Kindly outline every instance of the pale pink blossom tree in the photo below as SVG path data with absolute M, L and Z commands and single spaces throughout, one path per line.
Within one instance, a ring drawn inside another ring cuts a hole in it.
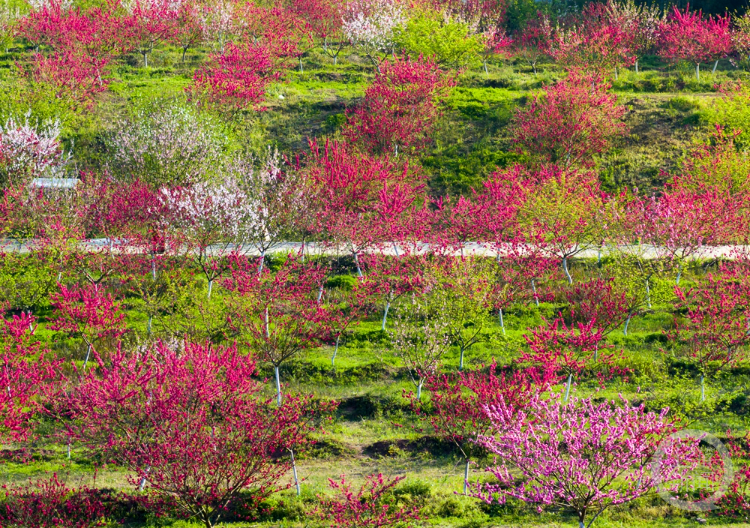
M 590 527 L 598 516 L 609 507 L 630 502 L 654 490 L 656 486 L 672 487 L 684 477 L 696 454 L 697 441 L 670 441 L 667 437 L 676 430 L 676 423 L 667 417 L 668 408 L 659 413 L 647 412 L 644 406 L 632 406 L 627 400 L 597 403 L 593 399 L 573 398 L 565 404 L 558 395 L 548 398 L 536 395 L 520 410 L 502 400 L 493 405 L 484 407 L 492 424 L 494 434 L 479 437 L 479 442 L 495 455 L 498 465 L 487 469 L 498 481 L 480 486 L 475 495 L 491 503 L 496 501 L 502 503 L 509 497 L 540 505 L 552 505 L 572 511 L 577 515 L 580 528 Z M 659 449 L 660 463 L 653 463 Z

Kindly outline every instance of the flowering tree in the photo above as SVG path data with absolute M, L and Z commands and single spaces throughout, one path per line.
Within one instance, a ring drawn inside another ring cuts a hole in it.
M 750 342 L 747 323 L 750 318 L 750 307 L 747 302 L 750 291 L 743 269 L 739 267 L 733 270 L 725 268 L 717 275 L 710 275 L 703 281 L 688 289 L 675 287 L 678 310 L 685 310 L 685 317 L 675 317 L 675 328 L 670 334 L 676 345 L 680 342 L 684 342 L 686 346 L 686 355 L 698 368 L 700 376 L 700 385 L 701 401 L 705 401 L 705 377 L 725 368 L 731 367 L 748 357 L 747 346 Z
M 107 524 L 106 517 L 109 512 L 98 491 L 87 487 L 72 489 L 55 474 L 49 478 L 39 479 L 21 486 L 3 486 L 5 506 L 0 513 L 0 518 L 7 526 L 20 527 L 46 527 L 65 526 L 71 528 L 104 528 Z
M 491 264 L 477 257 L 469 257 L 458 259 L 450 257 L 432 263 L 425 272 L 424 289 L 434 311 L 441 314 L 447 326 L 447 332 L 451 343 L 459 348 L 459 370 L 463 370 L 465 353 L 476 344 L 486 340 L 490 323 L 489 312 L 491 305 L 493 288 Z
M 132 0 L 123 4 L 128 14 L 121 20 L 120 30 L 125 35 L 125 39 L 129 42 L 133 49 L 142 55 L 144 60 L 144 67 L 148 67 L 148 55 L 152 52 L 155 45 L 160 42 L 173 39 L 177 32 L 177 22 L 182 2 L 181 0 Z
M 347 528 L 375 528 L 391 526 L 412 526 L 412 521 L 419 520 L 419 509 L 415 507 L 405 507 L 398 508 L 388 503 L 387 498 L 392 489 L 406 477 L 385 478 L 382 474 L 368 476 L 358 490 L 352 490 L 351 485 L 342 474 L 340 481 L 329 479 L 329 487 L 337 494 L 333 497 L 318 495 L 321 505 L 319 513 L 321 519 L 332 523 L 331 526 Z
M 588 3 L 579 14 L 566 17 L 555 33 L 550 49 L 550 54 L 557 60 L 565 65 L 593 71 L 599 74 L 614 69 L 617 73 L 617 68 L 630 66 L 637 60 L 631 45 L 633 41 L 619 12 L 613 12 L 603 3 Z
M 323 295 L 323 285 L 317 299 L 323 304 L 327 314 L 324 322 L 330 331 L 330 337 L 335 340 L 333 353 L 331 359 L 331 366 L 335 368 L 335 360 L 337 356 L 341 339 L 350 327 L 359 323 L 371 310 L 372 299 L 380 285 L 369 276 L 367 280 L 358 279 L 352 284 L 341 283 L 337 288 L 328 288 Z
M 161 197 L 164 209 L 169 213 L 163 221 L 169 224 L 169 234 L 181 242 L 181 249 L 185 258 L 195 263 L 207 280 L 209 298 L 212 292 L 213 282 L 230 268 L 230 258 L 246 254 L 249 248 L 247 243 L 248 237 L 247 227 L 257 225 L 257 210 L 254 203 L 245 195 L 235 180 L 227 179 L 221 184 L 197 183 L 189 187 L 170 189 L 162 189 Z
M 265 256 L 267 252 L 292 235 L 297 218 L 301 215 L 309 199 L 308 190 L 301 182 L 299 172 L 284 164 L 278 150 L 269 150 L 259 161 L 251 157 L 237 156 L 227 165 L 225 178 L 230 179 L 235 178 L 240 191 L 239 195 L 244 203 L 244 207 L 247 213 L 243 216 L 241 225 L 242 239 L 260 254 L 259 272 L 262 270 Z
M 449 325 L 443 311 L 433 305 L 428 304 L 425 300 L 414 296 L 410 301 L 398 311 L 392 328 L 388 330 L 392 350 L 395 356 L 401 359 L 409 370 L 409 374 L 417 392 L 416 396 L 417 400 L 421 399 L 422 389 L 426 379 L 437 372 L 443 357 L 448 350 L 450 343 Z
M 511 375 L 498 371 L 497 363 L 493 362 L 486 373 L 482 370 L 461 372 L 450 375 L 433 373 L 425 381 L 425 387 L 430 393 L 429 404 L 423 409 L 421 402 L 411 402 L 418 413 L 423 414 L 433 428 L 436 434 L 454 443 L 460 451 L 466 462 L 464 478 L 463 493 L 468 493 L 470 463 L 477 454 L 477 438 L 491 434 L 492 425 L 482 406 L 486 405 L 491 406 L 503 401 L 512 405 L 516 411 L 523 409 L 535 391 L 543 389 L 548 380 L 542 379 L 533 379 L 533 373 L 525 372 L 516 372 Z M 532 384 L 537 381 L 537 388 Z
M 17 122 L 14 118 L 9 118 L 4 125 L 0 126 L 0 173 L 2 181 L 12 184 L 27 184 L 34 177 L 56 177 L 64 176 L 66 168 L 69 164 L 71 155 L 63 150 L 59 137 L 61 130 L 59 122 L 47 123 L 44 127 L 38 124 L 35 126 L 29 123 L 29 115 L 27 114 L 23 123 Z
M 310 141 L 311 155 L 304 169 L 304 178 L 310 190 L 308 203 L 315 205 L 315 214 L 308 223 L 309 229 L 316 233 L 325 233 L 331 244 L 344 246 L 352 256 L 359 275 L 363 276 L 360 261 L 360 253 L 377 244 L 376 236 L 392 226 L 404 226 L 398 217 L 384 213 L 395 210 L 386 207 L 395 204 L 388 199 L 393 196 L 392 191 L 398 189 L 400 206 L 394 209 L 400 213 L 412 212 L 413 208 L 404 206 L 405 202 L 414 205 L 424 188 L 421 174 L 409 170 L 408 164 L 398 165 L 391 157 L 379 158 L 353 149 L 345 144 L 326 141 L 323 150 L 316 142 Z
M 116 54 L 126 52 L 132 47 L 122 36 L 120 19 L 114 15 L 114 9 L 94 8 L 88 10 L 72 9 L 65 2 L 55 1 L 42 3 L 20 22 L 19 34 L 35 45 L 35 54 L 29 67 L 19 65 L 21 72 L 36 83 L 44 83 L 54 86 L 58 97 L 69 97 L 78 102 L 90 105 L 95 95 L 105 89 L 107 84 L 105 68 Z M 40 45 L 50 46 L 53 51 L 47 54 L 40 52 Z
M 588 166 L 592 164 L 592 157 L 604 151 L 614 139 L 625 133 L 625 126 L 621 119 L 625 113 L 625 108 L 617 103 L 617 96 L 608 92 L 610 85 L 597 75 L 587 75 L 577 70 L 572 70 L 567 78 L 548 88 L 544 96 L 537 96 L 524 108 L 519 110 L 513 118 L 512 131 L 514 141 L 521 151 L 525 152 L 536 160 L 561 165 L 567 167 L 579 165 Z
M 619 357 L 614 353 L 599 353 L 604 336 L 596 329 L 594 320 L 569 326 L 565 322 L 561 316 L 536 329 L 531 329 L 530 333 L 524 336 L 528 350 L 521 353 L 518 361 L 537 371 L 539 377 L 550 379 L 555 375 L 563 379 L 567 378 L 564 401 L 568 400 L 574 376 L 578 378 L 585 368 L 590 368 L 596 364 L 600 369 L 596 372 L 600 378 L 611 376 L 613 372 L 622 371 L 612 364 Z
M 213 51 L 224 52 L 227 43 L 241 40 L 242 35 L 247 28 L 247 24 L 237 3 L 229 0 L 201 6 L 197 14 L 198 20 L 202 35 L 202 39 L 210 44 Z
M 227 43 L 223 52 L 211 54 L 207 65 L 195 71 L 192 85 L 188 88 L 193 97 L 210 105 L 239 109 L 249 106 L 257 106 L 263 99 L 267 84 L 280 78 L 281 72 L 271 49 L 263 43 L 256 43 L 247 40 L 237 43 Z
M 607 15 L 612 22 L 618 24 L 625 33 L 627 40 L 627 48 L 630 54 L 635 57 L 635 72 L 638 73 L 638 59 L 655 50 L 659 37 L 659 30 L 664 22 L 666 14 L 660 6 L 637 3 L 633 0 L 608 0 L 606 5 Z
M 380 72 L 380 65 L 387 55 L 393 52 L 394 40 L 396 29 L 405 23 L 407 19 L 401 7 L 393 0 L 357 0 L 347 4 L 343 18 L 343 33 L 350 42 L 362 51 L 365 55 Z
M 125 314 L 120 311 L 120 306 L 111 295 L 99 290 L 96 285 L 69 288 L 64 285 L 60 285 L 60 293 L 52 295 L 52 301 L 55 311 L 53 318 L 49 326 L 50 329 L 81 337 L 87 348 L 86 354 L 83 366 L 84 371 L 96 343 L 104 339 L 116 339 L 120 337 L 127 331 L 124 322 Z
M 538 12 L 536 17 L 529 20 L 519 35 L 515 36 L 512 47 L 513 51 L 529 63 L 535 75 L 537 74 L 536 65 L 540 59 L 549 54 L 551 44 L 553 36 L 553 28 L 548 16 Z
M 634 408 L 628 401 L 595 403 L 592 399 L 572 399 L 568 403 L 555 396 L 549 399 L 534 396 L 521 411 L 511 403 L 500 400 L 497 404 L 484 406 L 492 425 L 492 434 L 480 436 L 479 442 L 497 456 L 499 466 L 487 468 L 499 482 L 481 486 L 475 495 L 491 503 L 496 500 L 503 504 L 508 496 L 539 505 L 553 505 L 573 511 L 578 517 L 580 528 L 590 527 L 598 516 L 609 507 L 629 502 L 647 494 L 658 485 L 669 487 L 670 483 L 681 480 L 696 454 L 697 441 L 664 441 L 676 429 L 675 423 L 667 418 L 668 408 L 657 414 L 646 411 L 643 405 Z M 660 465 L 651 468 L 658 447 L 662 449 Z
M 597 278 L 572 286 L 565 292 L 570 309 L 571 319 L 585 323 L 591 322 L 594 330 L 604 338 L 628 319 L 637 307 L 637 301 L 630 297 L 626 289 L 619 288 L 613 276 L 603 278 Z
M 368 151 L 375 154 L 394 152 L 398 155 L 400 147 L 407 152 L 426 145 L 430 140 L 430 136 L 439 115 L 436 102 L 450 84 L 436 64 L 430 60 L 420 58 L 414 61 L 405 58 L 383 62 L 373 84 L 367 88 L 363 102 L 353 109 L 347 109 L 347 123 L 343 131 L 344 136 L 351 142 L 358 142 Z
M 207 180 L 219 172 L 222 160 L 223 143 L 220 139 L 220 128 L 218 123 L 191 107 L 179 105 L 168 106 L 135 112 L 133 116 L 117 121 L 113 129 L 105 138 L 105 144 L 109 153 L 108 168 L 118 180 L 140 180 L 151 185 L 155 189 L 165 186 L 182 186 Z
M 37 326 L 36 319 L 27 312 L 9 317 L 3 317 L 0 338 L 0 352 L 2 356 L 2 366 L 0 370 L 0 405 L 0 437 L 5 441 L 22 440 L 32 433 L 35 425 L 33 418 L 40 410 L 39 405 L 44 402 L 40 397 L 54 392 L 55 371 L 58 366 L 55 361 L 50 361 L 48 353 L 34 336 Z
M 313 264 L 304 264 L 291 254 L 275 274 L 267 269 L 260 272 L 242 259 L 233 259 L 230 278 L 224 281 L 227 289 L 241 295 L 234 300 L 230 315 L 230 325 L 240 333 L 240 337 L 262 360 L 273 368 L 276 383 L 277 403 L 281 405 L 282 397 L 279 367 L 284 363 L 308 348 L 319 345 L 327 336 L 329 331 L 326 323 L 328 315 L 324 308 L 318 301 L 317 296 L 323 283 L 324 270 Z
M 600 241 L 603 226 L 598 222 L 597 214 L 604 206 L 604 197 L 599 188 L 598 183 L 591 174 L 562 171 L 553 167 L 543 169 L 534 175 L 536 180 L 528 183 L 529 191 L 520 212 L 522 229 L 525 233 L 524 238 L 531 241 L 543 240 L 542 252 L 561 260 L 561 264 L 569 283 L 574 282 L 568 266 L 569 259 Z
M 680 11 L 678 7 L 674 6 L 673 10 L 662 24 L 659 31 L 659 54 L 666 59 L 673 61 L 686 60 L 696 65 L 696 78 L 700 80 L 700 63 L 714 61 L 714 73 L 719 60 L 728 56 L 732 50 L 732 39 L 729 16 L 711 16 L 704 18 L 701 11 Z
M 183 351 L 158 342 L 155 346 L 136 352 L 117 351 L 107 363 L 97 357 L 99 368 L 90 370 L 61 400 L 58 411 L 70 415 L 66 433 L 81 441 L 92 451 L 127 468 L 130 482 L 142 489 L 146 483 L 159 495 L 173 497 L 180 511 L 208 528 L 213 526 L 246 488 L 252 490 L 255 500 L 262 500 L 279 487 L 279 482 L 291 467 L 289 463 L 275 459 L 280 453 L 306 445 L 313 429 L 312 418 L 319 412 L 333 409 L 329 404 L 314 405 L 309 397 L 288 397 L 283 405 L 274 408 L 261 394 L 263 385 L 255 380 L 255 365 L 249 357 L 238 353 L 236 349 L 186 343 Z
M 201 14 L 201 10 L 197 2 L 188 0 L 180 3 L 178 11 L 176 15 L 174 30 L 170 36 L 170 41 L 182 50 L 182 61 L 184 64 L 187 51 L 204 40 L 204 31 L 202 25 Z

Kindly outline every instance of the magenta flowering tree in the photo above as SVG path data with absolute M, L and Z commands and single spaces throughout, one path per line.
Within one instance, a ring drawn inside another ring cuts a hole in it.
M 696 72 L 696 78 L 700 80 L 700 63 L 715 61 L 713 71 L 715 72 L 719 60 L 728 56 L 733 50 L 732 35 L 729 16 L 704 17 L 701 11 L 680 10 L 675 6 L 670 14 L 660 27 L 659 54 L 668 60 L 675 61 L 684 60 L 695 64 Z
M 596 403 L 591 399 L 572 398 L 569 402 L 563 402 L 558 395 L 547 399 L 537 395 L 520 410 L 501 399 L 498 403 L 484 407 L 492 424 L 493 435 L 480 436 L 479 443 L 495 454 L 498 465 L 486 469 L 498 479 L 496 483 L 481 485 L 474 495 L 487 501 L 504 503 L 508 497 L 540 505 L 553 505 L 573 512 L 577 515 L 580 528 L 590 527 L 598 516 L 609 507 L 629 502 L 647 494 L 659 485 L 669 488 L 684 477 L 697 457 L 697 441 L 668 441 L 668 436 L 676 430 L 676 423 L 667 417 L 668 408 L 659 413 L 647 412 L 644 406 L 632 406 L 627 400 Z M 660 464 L 653 464 L 657 450 L 661 450 Z
M 40 397 L 46 393 L 51 393 L 57 365 L 47 357 L 46 351 L 33 335 L 37 327 L 36 320 L 32 315 L 24 313 L 7 318 L 3 316 L 0 331 L 0 388 L 0 440 L 21 440 L 27 438 L 32 431 L 35 423 L 31 418 L 39 411 Z
M 598 373 L 600 377 L 608 376 L 619 370 L 613 364 L 617 357 L 614 352 L 600 353 L 600 347 L 603 348 L 603 336 L 593 320 L 568 326 L 561 316 L 554 320 L 532 330 L 524 336 L 528 350 L 522 353 L 519 359 L 521 363 L 539 372 L 538 376 L 550 379 L 554 375 L 567 380 L 564 401 L 568 400 L 573 379 L 578 376 L 597 361 L 601 369 Z
M 96 343 L 108 338 L 117 339 L 127 332 L 124 321 L 126 315 L 120 311 L 121 306 L 113 296 L 100 289 L 95 285 L 87 285 L 81 287 L 60 285 L 60 293 L 52 295 L 52 303 L 55 309 L 49 328 L 75 336 L 80 336 L 87 348 L 83 368 L 84 372 Z
M 407 527 L 414 526 L 414 522 L 420 519 L 418 508 L 405 506 L 399 507 L 389 503 L 388 496 L 404 477 L 387 478 L 380 474 L 367 476 L 364 483 L 357 489 L 352 489 L 351 483 L 342 475 L 340 480 L 329 479 L 329 486 L 335 493 L 335 497 L 318 496 L 321 503 L 320 517 L 324 520 L 330 522 L 330 526 L 340 528 L 377 528 L 391 526 Z
M 288 396 L 282 405 L 275 406 L 262 394 L 263 384 L 255 378 L 255 364 L 249 356 L 238 353 L 235 347 L 225 348 L 187 343 L 181 348 L 158 343 L 148 349 L 131 352 L 119 350 L 106 362 L 97 355 L 98 368 L 89 370 L 57 403 L 56 412 L 69 417 L 65 432 L 108 461 L 114 461 L 128 469 L 130 483 L 142 489 L 147 485 L 159 496 L 173 499 L 180 513 L 195 518 L 206 528 L 211 528 L 239 498 L 242 490 L 251 490 L 256 501 L 285 486 L 280 481 L 291 468 L 290 462 L 278 458 L 292 448 L 300 448 L 310 442 L 309 434 L 316 428 L 312 419 L 335 408 L 327 403 L 318 404 L 306 396 Z

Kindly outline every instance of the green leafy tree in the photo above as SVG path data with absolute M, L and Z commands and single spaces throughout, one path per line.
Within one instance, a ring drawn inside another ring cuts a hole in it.
M 477 61 L 479 53 L 484 49 L 477 35 L 471 34 L 469 26 L 465 23 L 452 21 L 443 21 L 422 15 L 408 21 L 406 25 L 398 30 L 394 40 L 398 48 L 411 55 L 417 56 L 432 57 L 440 66 L 455 68 L 465 67 Z
M 446 331 L 452 344 L 460 349 L 459 370 L 463 370 L 465 353 L 474 345 L 487 340 L 491 324 L 490 311 L 493 289 L 491 262 L 477 258 L 465 257 L 467 258 L 441 260 L 434 263 L 425 272 L 429 303 L 437 309 L 443 312 L 446 320 L 447 327 Z

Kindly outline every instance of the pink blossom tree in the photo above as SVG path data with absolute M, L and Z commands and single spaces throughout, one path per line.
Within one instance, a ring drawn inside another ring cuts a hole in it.
M 343 17 L 343 32 L 347 39 L 367 57 L 380 72 L 380 64 L 390 54 L 394 53 L 394 39 L 396 29 L 408 20 L 403 9 L 395 0 L 357 0 L 347 4 Z
M 479 443 L 495 454 L 498 465 L 487 469 L 498 481 L 480 487 L 475 495 L 489 502 L 504 503 L 509 497 L 540 505 L 553 505 L 573 512 L 577 515 L 580 528 L 590 527 L 598 516 L 609 507 L 630 502 L 649 493 L 658 486 L 670 488 L 682 479 L 696 456 L 697 441 L 668 440 L 669 435 L 676 430 L 676 423 L 667 417 L 668 408 L 659 413 L 647 412 L 644 406 L 632 406 L 628 401 L 595 403 L 592 399 L 574 398 L 565 403 L 556 395 L 548 399 L 534 395 L 522 410 L 500 399 L 499 403 L 483 406 L 492 424 L 492 434 L 479 437 Z M 658 450 L 661 456 L 659 464 L 653 464 Z

